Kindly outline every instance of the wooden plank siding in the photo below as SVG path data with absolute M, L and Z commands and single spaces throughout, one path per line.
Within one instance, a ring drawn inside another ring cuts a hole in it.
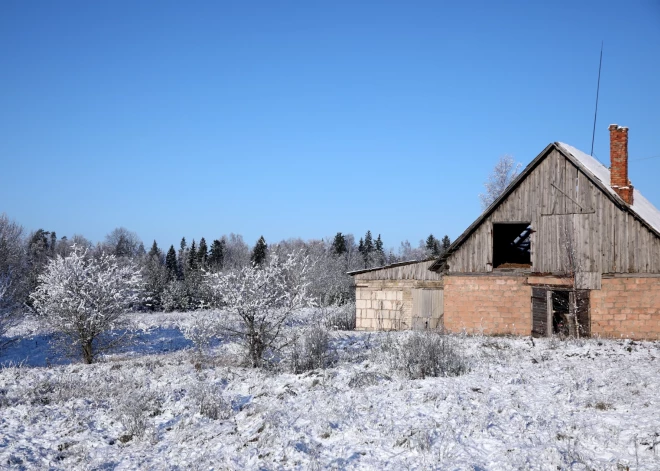
M 355 274 L 354 277 L 355 283 L 372 280 L 415 280 L 442 281 L 442 274 L 428 270 L 432 263 L 433 265 L 434 260 L 429 260 L 392 267 L 385 267 Z
M 567 246 L 572 245 L 577 255 L 575 264 L 578 271 L 593 273 L 660 273 L 660 239 L 630 213 L 622 210 L 576 166 L 556 149 L 552 149 L 548 154 L 489 215 L 447 259 L 448 273 L 475 273 L 493 271 L 493 224 L 501 222 L 530 222 L 534 232 L 531 237 L 531 250 L 532 272 L 539 273 L 564 274 L 571 272 Z

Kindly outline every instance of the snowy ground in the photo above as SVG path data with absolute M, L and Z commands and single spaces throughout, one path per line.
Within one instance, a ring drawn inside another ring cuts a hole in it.
M 393 368 L 385 346 L 410 334 L 335 332 L 332 339 L 340 360 L 334 367 L 302 374 L 248 369 L 237 366 L 239 358 L 236 346 L 227 343 L 216 347 L 211 358 L 201 364 L 176 326 L 185 321 L 186 314 L 144 314 L 136 318 L 136 327 L 144 328 L 142 340 L 129 351 L 108 357 L 96 365 L 66 364 L 54 357 L 45 365 L 47 332 L 28 322 L 12 334 L 32 332 L 33 338 L 12 346 L 0 360 L 6 364 L 0 371 L 0 469 L 153 469 L 180 470 L 233 469 L 259 470 L 298 469 L 425 469 L 508 470 L 529 469 L 660 470 L 660 397 L 660 343 L 598 340 L 576 341 L 534 340 L 518 338 L 456 337 L 468 357 L 472 371 L 459 377 L 409 380 Z M 31 357 L 20 366 L 10 366 L 23 355 Z

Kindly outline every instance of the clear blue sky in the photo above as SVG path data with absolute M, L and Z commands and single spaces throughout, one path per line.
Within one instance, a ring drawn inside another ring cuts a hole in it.
M 609 157 L 607 124 L 616 123 L 630 127 L 631 181 L 659 208 L 660 202 L 660 1 L 448 2 L 328 1 L 200 2 L 4 1 L 0 3 L 0 209 L 32 231 L 41 227 L 68 236 L 78 232 L 97 242 L 118 225 L 137 232 L 148 247 L 154 238 L 163 246 L 204 236 L 209 241 L 227 232 L 241 233 L 250 245 L 263 233 L 269 243 L 291 237 L 322 238 L 340 231 L 361 236 L 368 230 L 381 234 L 386 246 L 395 248 L 406 238 L 414 244 L 431 233 L 456 238 L 477 216 L 483 183 L 499 156 L 507 152 L 526 165 L 550 142 L 561 141 L 590 152 L 600 44 L 605 41 L 595 153 L 607 165 Z

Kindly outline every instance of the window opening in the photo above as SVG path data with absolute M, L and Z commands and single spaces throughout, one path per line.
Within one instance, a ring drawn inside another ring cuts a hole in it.
M 493 224 L 493 268 L 531 268 L 531 243 L 530 236 L 533 231 L 529 223 L 499 223 Z

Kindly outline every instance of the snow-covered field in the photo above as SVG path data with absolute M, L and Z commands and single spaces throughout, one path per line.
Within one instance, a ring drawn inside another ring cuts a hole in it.
M 256 470 L 299 469 L 425 469 L 508 470 L 531 469 L 660 470 L 660 355 L 660 343 L 603 340 L 567 341 L 521 338 L 455 337 L 472 367 L 467 374 L 456 377 L 409 380 L 392 366 L 391 354 L 383 347 L 404 339 L 409 333 L 384 333 L 334 332 L 332 341 L 339 360 L 333 367 L 297 375 L 281 371 L 252 370 L 237 366 L 239 357 L 235 345 L 221 344 L 201 363 L 177 328 L 188 314 L 142 314 L 135 318 L 136 327 L 146 329 L 133 348 L 92 365 L 63 364 L 44 349 L 48 334 L 29 320 L 12 333 L 32 333 L 32 339 L 13 345 L 0 360 L 6 363 L 0 371 L 0 469 L 148 469 L 181 470 L 234 469 Z M 14 365 L 23 356 L 30 356 L 21 366 Z

